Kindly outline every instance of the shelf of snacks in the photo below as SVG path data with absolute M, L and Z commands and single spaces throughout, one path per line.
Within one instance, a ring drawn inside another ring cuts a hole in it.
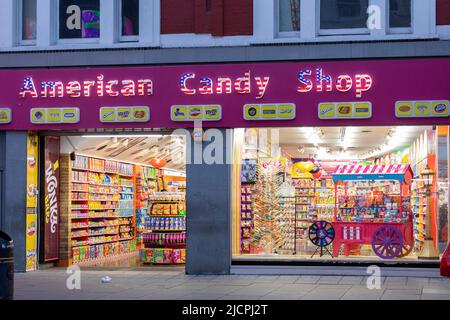
M 151 167 L 143 166 L 135 166 L 135 182 L 136 184 L 135 189 L 136 225 L 136 236 L 139 249 L 143 246 L 143 242 L 144 220 L 147 215 L 148 217 L 148 211 L 149 205 L 148 201 L 149 195 L 156 191 L 157 191 L 157 182 L 156 184 L 157 169 Z
M 426 231 L 426 222 L 427 206 L 427 202 L 426 189 L 423 184 L 423 181 L 418 180 L 414 180 L 412 184 L 412 194 L 411 201 L 413 220 L 414 246 L 415 251 L 419 252 L 422 250 L 425 239 Z
M 281 232 L 285 241 L 279 250 L 289 253 L 295 252 L 295 234 L 296 228 L 295 224 L 296 202 L 296 197 L 284 196 L 278 196 L 277 198 L 280 209 L 282 213 L 278 219 L 278 224 L 281 228 Z
M 72 163 L 72 178 L 71 209 L 70 217 L 72 221 L 71 234 L 73 259 L 75 263 L 99 257 L 105 257 L 111 254 L 117 254 L 119 249 L 123 247 L 119 242 L 134 240 L 135 235 L 134 212 L 134 194 L 133 165 L 119 162 L 76 155 L 75 159 Z M 130 244 L 127 248 L 136 247 Z
M 241 253 L 250 253 L 251 248 L 250 247 L 253 235 L 253 224 L 252 201 L 252 191 L 254 187 L 254 184 L 245 184 L 243 183 L 241 187 L 241 198 L 240 223 L 241 235 L 240 233 L 241 245 Z
M 143 246 L 140 250 L 141 259 L 144 263 L 157 264 L 177 264 L 185 262 L 186 228 L 186 223 L 185 194 L 182 192 L 154 192 L 148 195 L 148 215 L 144 217 L 144 224 L 142 230 Z

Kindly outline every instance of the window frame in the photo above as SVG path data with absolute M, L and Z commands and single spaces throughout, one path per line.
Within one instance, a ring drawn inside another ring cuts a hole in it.
M 23 1 L 25 0 L 20 0 L 17 5 L 18 27 L 18 32 L 17 36 L 18 40 L 18 44 L 21 46 L 33 46 L 37 45 L 37 22 L 38 24 L 37 17 L 37 6 L 36 9 L 36 37 L 35 39 L 27 40 L 23 39 L 23 24 L 24 20 L 23 11 Z
M 118 11 L 118 24 L 117 22 L 118 28 L 119 42 L 139 42 L 139 39 L 141 31 L 141 30 L 140 26 L 141 24 L 139 20 L 138 29 L 138 35 L 126 36 L 122 35 L 123 22 L 122 19 L 122 5 L 124 0 L 120 0 L 119 2 Z M 138 3 L 139 3 L 138 14 L 139 18 L 141 7 L 140 3 L 141 1 L 139 0 Z
M 414 0 L 410 0 L 410 16 L 411 14 L 410 23 L 410 27 L 391 27 L 390 24 L 390 1 L 392 0 L 385 0 L 386 2 L 386 12 L 387 10 L 386 17 L 386 21 L 387 27 L 386 25 L 386 30 L 388 34 L 412 34 L 413 32 L 413 15 L 414 9 L 413 11 Z
M 300 22 L 298 31 L 280 31 L 280 0 L 276 0 L 278 1 L 275 1 L 276 5 L 275 14 L 276 12 L 276 17 L 275 21 L 277 25 L 276 29 L 277 31 L 276 35 L 280 38 L 291 38 L 300 37 L 301 35 L 301 20 L 302 22 L 301 13 L 301 4 L 302 0 L 299 0 L 299 6 L 298 11 L 299 9 L 299 18 Z
M 61 0 L 57 0 L 56 9 L 56 28 L 55 32 L 56 34 L 56 40 L 57 44 L 64 44 L 62 45 L 69 44 L 96 44 L 100 43 L 101 34 L 102 26 L 102 12 L 100 9 L 100 4 L 101 0 L 99 0 L 100 22 L 100 36 L 97 38 L 61 38 L 60 35 L 60 4 Z
M 316 12 L 317 12 L 316 16 L 318 20 L 317 24 L 318 26 L 317 37 L 323 36 L 347 35 L 369 35 L 371 34 L 370 29 L 366 27 L 364 28 L 350 28 L 322 29 L 321 26 L 321 1 L 323 0 L 320 0 L 316 2 Z M 368 0 L 368 4 L 370 7 L 371 2 L 372 1 Z

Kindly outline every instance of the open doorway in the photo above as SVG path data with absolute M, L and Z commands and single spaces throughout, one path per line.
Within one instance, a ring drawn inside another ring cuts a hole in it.
M 41 200 L 41 217 L 41 263 L 53 262 L 59 265 L 78 265 L 83 267 L 104 268 L 127 268 L 149 266 L 184 266 L 186 258 L 186 207 L 185 203 L 186 181 L 185 160 L 186 152 L 183 137 L 164 132 L 147 134 L 79 134 L 43 137 L 42 149 Z M 52 216 L 54 207 L 57 211 L 57 221 Z M 58 181 L 56 189 L 52 183 L 53 179 Z M 56 235 L 52 235 L 53 229 L 57 229 Z

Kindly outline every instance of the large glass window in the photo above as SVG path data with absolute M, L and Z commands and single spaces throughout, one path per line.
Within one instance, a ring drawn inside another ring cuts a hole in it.
M 125 37 L 130 36 L 135 36 L 139 35 L 139 0 L 122 0 L 121 11 L 121 35 Z
M 21 31 L 21 40 L 26 41 L 36 40 L 36 28 L 37 4 L 37 0 L 22 0 L 21 25 L 22 30 Z
M 411 0 L 389 0 L 389 28 L 411 28 Z
M 368 0 L 320 0 L 320 29 L 345 29 L 366 28 L 368 15 L 367 16 Z
M 95 38 L 99 38 L 100 34 L 100 0 L 60 0 L 59 5 L 59 39 L 74 39 Z
M 300 30 L 300 0 L 279 0 L 279 32 L 295 32 Z

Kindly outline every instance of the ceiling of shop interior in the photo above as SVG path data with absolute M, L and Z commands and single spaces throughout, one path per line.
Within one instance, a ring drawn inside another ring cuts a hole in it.
M 360 155 L 385 143 L 389 130 L 394 127 L 385 126 L 383 127 L 351 127 L 351 136 L 346 153 L 349 159 L 358 159 Z M 302 128 L 281 128 L 279 131 L 279 142 L 283 151 L 289 155 L 295 158 L 313 157 L 317 152 L 309 133 L 303 131 Z M 320 127 L 323 134 L 321 138 L 322 142 L 318 146 L 328 149 L 333 154 L 337 154 L 343 149 L 341 137 L 342 132 L 340 127 Z M 410 127 L 410 130 L 406 136 L 411 144 L 416 138 L 417 139 L 424 130 L 430 127 L 420 127 Z M 304 148 L 303 154 L 299 151 L 300 147 Z
M 167 163 L 164 168 L 182 171 L 185 171 L 185 161 L 180 164 L 172 158 L 185 155 L 185 144 L 179 136 L 166 135 L 162 136 L 145 136 L 137 135 L 136 137 L 128 136 L 122 137 L 119 135 L 116 137 L 98 135 L 98 137 L 68 136 L 61 138 L 61 153 L 69 153 L 74 152 L 84 155 L 140 164 L 149 165 L 152 158 L 160 158 L 165 159 Z

